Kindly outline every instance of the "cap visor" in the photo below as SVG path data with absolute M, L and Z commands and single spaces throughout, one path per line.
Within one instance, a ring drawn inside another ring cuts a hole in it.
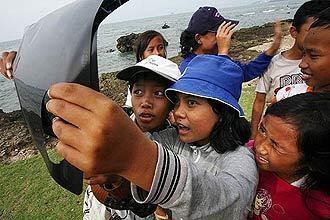
M 225 19 L 226 22 L 231 22 L 231 24 L 235 24 L 236 27 L 239 23 L 239 22 L 240 21 L 236 20 Z
M 236 26 L 240 23 L 239 22 L 238 20 L 232 20 L 226 19 L 214 27 L 209 30 L 209 31 L 216 32 L 217 32 L 218 29 L 221 24 L 225 21 L 226 22 L 230 22 Z
M 147 68 L 140 66 L 131 66 L 117 73 L 116 78 L 120 79 L 121 80 L 129 81 L 137 74 L 143 72 L 153 72 L 153 71 Z

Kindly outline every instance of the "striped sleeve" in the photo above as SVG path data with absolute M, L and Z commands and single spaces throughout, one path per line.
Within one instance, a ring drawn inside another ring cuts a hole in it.
M 158 161 L 156 167 L 154 176 L 151 188 L 149 192 L 147 192 L 135 185 L 132 185 L 132 193 L 135 200 L 140 203 L 150 203 L 157 204 L 174 203 L 180 196 L 184 188 L 185 184 L 187 180 L 187 175 L 188 169 L 186 160 L 182 157 L 175 154 L 171 151 L 165 148 L 160 144 L 156 142 L 158 149 Z

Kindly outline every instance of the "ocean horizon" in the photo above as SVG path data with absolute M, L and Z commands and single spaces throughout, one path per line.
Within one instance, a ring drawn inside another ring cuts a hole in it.
M 120 70 L 129 66 L 134 65 L 135 61 L 135 57 L 133 53 L 120 53 L 116 48 L 117 40 L 120 36 L 127 35 L 131 33 L 139 33 L 152 29 L 160 32 L 169 43 L 167 50 L 169 58 L 177 55 L 179 51 L 179 41 L 181 32 L 185 29 L 193 12 L 188 13 L 172 14 L 163 16 L 147 18 L 136 20 L 132 20 L 114 23 L 105 23 L 101 24 L 98 31 L 97 42 L 98 68 L 100 74 L 106 72 L 112 72 Z M 232 19 L 239 20 L 240 22 L 237 29 L 245 28 L 262 25 L 268 22 L 272 22 L 276 19 L 291 19 L 298 7 L 305 1 L 301 0 L 284 0 L 279 2 L 277 1 L 264 2 L 236 7 L 226 8 L 220 10 L 221 14 L 225 17 Z M 13 82 L 0 77 L 0 108 L 5 112 L 9 112 L 20 109 L 18 100 Z M 14 50 L 18 49 L 20 40 L 12 40 L 14 41 L 0 42 L 0 52 Z M 164 23 L 168 24 L 171 28 L 165 29 L 161 28 Z

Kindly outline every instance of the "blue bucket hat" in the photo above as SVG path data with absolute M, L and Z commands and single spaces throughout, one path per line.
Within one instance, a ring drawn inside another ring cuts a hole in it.
M 239 98 L 241 94 L 243 78 L 243 70 L 228 57 L 215 55 L 198 55 L 189 63 L 182 76 L 179 80 L 166 90 L 165 94 L 169 100 L 173 100 L 174 92 L 178 92 L 191 95 L 218 101 L 229 106 L 238 112 L 240 117 L 244 117 L 244 112 L 238 102 Z

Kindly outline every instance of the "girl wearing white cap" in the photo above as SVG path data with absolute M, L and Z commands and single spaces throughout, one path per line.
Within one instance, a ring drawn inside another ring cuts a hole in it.
M 127 68 L 121 71 L 117 74 L 117 78 L 129 82 L 129 90 L 132 95 L 131 100 L 133 111 L 131 118 L 142 131 L 151 133 L 162 130 L 170 126 L 170 124 L 167 119 L 169 113 L 172 108 L 171 104 L 165 96 L 165 90 L 180 77 L 180 72 L 177 65 L 171 61 L 156 55 L 151 55 L 139 62 L 135 65 Z M 102 175 L 95 178 L 103 178 L 105 184 L 88 186 L 85 195 L 83 211 L 83 220 L 96 219 L 100 220 L 105 219 L 114 219 L 117 217 L 129 219 L 141 219 L 145 217 L 148 219 L 154 219 L 154 215 L 150 215 L 156 210 L 157 205 L 142 205 L 135 203 L 129 190 L 129 182 L 120 176 L 110 175 Z M 156 214 L 166 216 L 166 212 L 159 207 Z M 119 186 L 124 190 L 118 191 Z M 107 196 L 103 197 L 106 192 Z M 88 182 L 92 182 L 91 178 Z

